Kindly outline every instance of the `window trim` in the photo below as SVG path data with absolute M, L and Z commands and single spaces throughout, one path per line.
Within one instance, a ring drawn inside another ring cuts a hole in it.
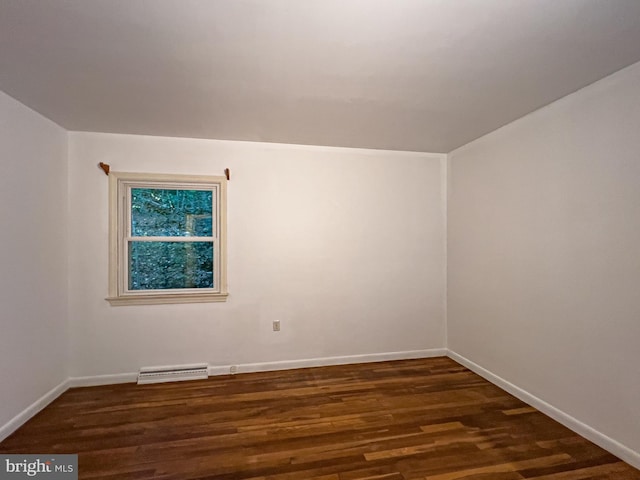
M 112 306 L 131 305 L 225 302 L 228 296 L 227 277 L 226 213 L 227 180 L 225 176 L 179 175 L 118 172 L 109 172 L 109 295 L 106 299 Z M 219 289 L 203 291 L 188 289 L 173 293 L 167 293 L 167 291 L 155 292 L 147 290 L 133 292 L 128 290 L 125 277 L 128 255 L 125 246 L 129 229 L 126 223 L 130 217 L 130 211 L 125 211 L 129 204 L 124 199 L 131 186 L 150 184 L 157 184 L 161 188 L 200 186 L 216 187 L 218 191 L 216 206 L 217 226 L 217 236 L 213 240 L 214 246 L 218 247 L 219 257 L 218 261 L 219 269 L 214 269 L 214 279 L 218 280 Z

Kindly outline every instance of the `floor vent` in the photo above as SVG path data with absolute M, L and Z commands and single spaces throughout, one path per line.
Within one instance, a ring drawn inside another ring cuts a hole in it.
M 198 364 L 196 365 L 168 366 L 160 367 L 145 367 L 141 368 L 138 377 L 137 384 L 148 384 L 191 380 L 208 379 L 208 365 L 204 364 Z

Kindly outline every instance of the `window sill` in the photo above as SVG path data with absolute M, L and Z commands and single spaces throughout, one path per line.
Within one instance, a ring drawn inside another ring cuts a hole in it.
M 143 295 L 112 297 L 105 298 L 113 306 L 140 305 L 174 304 L 197 303 L 226 302 L 229 293 L 220 293 L 210 294 L 171 294 L 149 295 Z

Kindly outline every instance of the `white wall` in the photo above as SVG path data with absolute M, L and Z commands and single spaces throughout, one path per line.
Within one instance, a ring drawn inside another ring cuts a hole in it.
M 2 241 L 0 253 L 0 439 L 13 429 L 4 429 L 7 423 L 67 378 L 67 176 L 66 131 L 0 91 L 0 220 L 2 228 Z
M 636 64 L 450 153 L 448 304 L 448 340 L 449 348 L 637 452 L 640 452 L 640 64 Z
M 171 138 L 84 133 L 70 133 L 70 309 L 72 348 L 72 377 L 133 372 L 144 366 L 206 362 L 214 366 L 444 348 L 444 213 L 441 184 L 443 155 Z M 230 296 L 228 303 L 113 307 L 107 302 L 108 180 L 96 166 L 101 160 L 117 171 L 207 174 L 222 174 L 224 167 L 232 170 L 228 193 L 228 275 Z M 281 319 L 282 332 L 272 332 L 271 321 Z

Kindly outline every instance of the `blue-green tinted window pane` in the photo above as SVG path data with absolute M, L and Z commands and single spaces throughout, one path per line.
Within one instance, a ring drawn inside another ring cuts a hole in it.
M 213 242 L 129 242 L 129 290 L 150 290 L 196 288 L 214 288 L 213 261 Z
M 212 191 L 194 190 L 139 188 L 132 188 L 131 193 L 131 224 L 132 236 L 195 236 L 208 237 L 212 236 Z

